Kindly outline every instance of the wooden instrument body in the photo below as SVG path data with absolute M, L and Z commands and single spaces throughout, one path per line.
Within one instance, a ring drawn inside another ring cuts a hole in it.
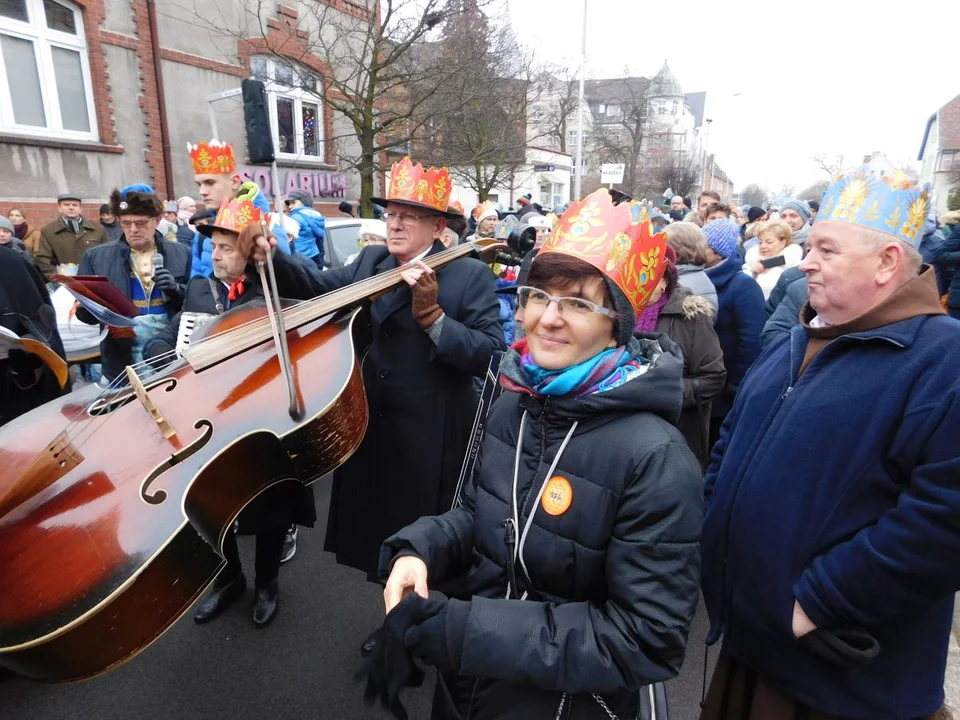
M 328 317 L 287 332 L 292 363 L 306 415 L 298 422 L 289 416 L 287 391 L 273 343 L 268 341 L 197 374 L 184 362 L 145 382 L 149 397 L 176 434 L 166 439 L 156 420 L 136 397 L 104 415 L 91 417 L 87 411 L 99 390 L 89 387 L 36 409 L 0 430 L 0 507 L 7 497 L 7 511 L 0 516 L 0 664 L 21 675 L 42 681 L 68 681 L 94 676 L 126 660 L 154 641 L 189 608 L 224 564 L 216 549 L 241 509 L 267 487 L 290 478 L 307 484 L 344 463 L 361 443 L 369 419 L 358 359 L 368 344 L 368 324 L 359 309 L 339 322 Z M 204 328 L 205 334 L 219 333 L 265 315 L 265 306 L 244 305 Z M 45 488 L 16 501 L 28 486 Z M 61 433 L 79 413 L 86 419 Z

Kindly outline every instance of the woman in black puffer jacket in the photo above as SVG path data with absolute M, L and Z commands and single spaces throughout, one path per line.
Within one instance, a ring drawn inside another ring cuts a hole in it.
M 423 518 L 385 541 L 379 563 L 387 607 L 414 619 L 402 636 L 412 653 L 440 670 L 432 718 L 485 718 L 635 718 L 640 688 L 676 676 L 683 661 L 688 630 L 698 602 L 702 488 L 700 466 L 674 425 L 683 403 L 683 356 L 674 344 L 657 333 L 632 335 L 637 313 L 663 274 L 664 238 L 640 231 L 632 208 L 614 208 L 605 189 L 572 206 L 531 267 L 526 287 L 518 290 L 525 336 L 507 352 L 500 367 L 505 391 L 489 413 L 476 474 L 464 490 L 462 506 L 441 516 Z M 582 255 L 584 233 L 570 234 L 584 211 L 599 212 L 608 234 L 601 254 Z M 427 599 L 428 588 L 446 592 L 450 600 Z M 631 304 L 623 288 L 640 288 Z M 618 222 L 632 241 L 624 245 Z

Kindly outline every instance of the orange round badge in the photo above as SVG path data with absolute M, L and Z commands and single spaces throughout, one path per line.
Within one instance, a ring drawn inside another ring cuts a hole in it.
M 567 511 L 572 504 L 573 494 L 572 486 L 568 480 L 560 476 L 555 476 L 548 481 L 541 499 L 541 503 L 544 510 L 549 514 L 555 516 L 561 515 Z

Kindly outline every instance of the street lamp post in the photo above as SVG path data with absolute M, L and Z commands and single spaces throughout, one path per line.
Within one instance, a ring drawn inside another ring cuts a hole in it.
M 581 194 L 583 167 L 582 163 L 584 142 L 584 96 L 587 30 L 587 12 L 588 0 L 584 0 L 583 7 L 582 57 L 579 84 L 578 109 L 578 141 L 576 159 L 576 168 L 574 192 L 574 200 L 579 200 Z

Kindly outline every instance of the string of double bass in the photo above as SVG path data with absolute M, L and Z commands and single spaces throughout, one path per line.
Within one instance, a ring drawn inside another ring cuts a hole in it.
M 350 285 L 317 298 L 283 310 L 287 329 L 291 330 L 335 312 L 393 287 L 400 282 L 402 267 Z M 183 356 L 197 372 L 253 346 L 271 339 L 272 335 L 268 318 L 261 318 L 215 336 L 203 340 L 184 351 Z M 432 267 L 439 266 L 472 252 L 473 246 L 462 245 L 425 258 L 424 262 Z

